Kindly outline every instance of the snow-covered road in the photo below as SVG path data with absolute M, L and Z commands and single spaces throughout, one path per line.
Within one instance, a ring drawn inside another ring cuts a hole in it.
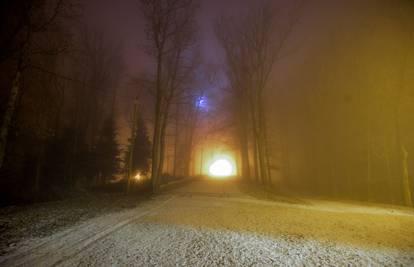
M 0 266 L 48 266 L 52 265 L 73 266 L 208 266 L 346 266 L 414 266 L 414 211 L 406 209 L 395 209 L 372 207 L 365 207 L 342 203 L 292 200 L 283 202 L 272 201 L 254 198 L 240 190 L 236 181 L 197 180 L 167 191 L 133 209 L 109 214 L 91 219 L 84 223 L 40 240 L 36 244 L 0 258 Z

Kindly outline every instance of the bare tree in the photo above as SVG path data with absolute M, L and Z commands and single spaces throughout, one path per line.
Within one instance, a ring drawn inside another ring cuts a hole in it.
M 405 205 L 409 206 L 413 206 L 412 186 L 410 182 L 408 163 L 408 152 L 407 147 L 404 141 L 404 137 L 402 133 L 401 120 L 401 99 L 403 95 L 405 87 L 405 81 L 407 73 L 407 62 L 409 54 L 412 48 L 406 45 L 403 51 L 401 68 L 400 75 L 398 79 L 398 84 L 395 90 L 395 95 L 393 101 L 393 114 L 395 134 L 395 141 L 397 153 L 396 152 L 399 172 L 398 172 L 402 180 L 403 197 Z M 410 30 L 408 33 L 408 37 L 406 43 L 409 44 L 414 38 L 414 31 Z
M 185 51 L 191 46 L 192 42 L 195 8 L 195 0 L 141 0 L 141 10 L 144 16 L 146 27 L 147 38 L 149 42 L 149 54 L 154 57 L 156 67 L 155 74 L 154 90 L 155 102 L 152 159 L 152 166 L 151 173 L 153 190 L 156 191 L 159 185 L 159 179 L 162 169 L 164 159 L 165 133 L 172 99 L 176 96 L 177 89 L 180 85 L 181 78 L 179 76 L 180 69 L 183 63 L 183 58 Z
M 270 181 L 270 169 L 265 112 L 264 91 L 268 83 L 270 74 L 276 61 L 281 57 L 281 53 L 297 19 L 299 5 L 294 5 L 287 19 L 280 16 L 282 8 L 274 5 L 269 2 L 251 9 L 249 13 L 239 21 L 232 19 L 223 19 L 216 25 L 216 34 L 225 52 L 227 67 L 227 71 L 235 97 L 240 101 L 235 105 L 241 108 L 236 110 L 239 127 L 239 139 L 241 144 L 241 153 L 243 176 L 249 176 L 249 156 L 247 142 L 248 134 L 248 127 L 252 129 L 253 154 L 256 177 L 266 184 Z M 247 107 L 248 112 L 242 108 Z
M 0 131 L 0 167 L 1 169 L 4 159 L 10 125 L 16 109 L 17 100 L 20 93 L 21 81 L 23 72 L 30 67 L 30 60 L 33 55 L 41 54 L 50 55 L 58 55 L 68 48 L 67 42 L 59 42 L 52 46 L 48 43 L 47 47 L 43 46 L 42 37 L 51 30 L 56 29 L 63 18 L 70 13 L 73 8 L 72 2 L 62 0 L 44 1 L 30 0 L 32 1 L 15 1 L 2 4 L 2 9 L 5 13 L 1 16 L 4 21 L 0 24 L 6 28 L 2 32 L 0 43 L 0 63 L 9 60 L 15 60 L 15 73 L 11 89 L 9 95 Z

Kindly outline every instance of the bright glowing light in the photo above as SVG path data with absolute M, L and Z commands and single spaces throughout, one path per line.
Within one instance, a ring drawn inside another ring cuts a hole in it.
M 134 177 L 134 179 L 138 181 L 142 179 L 142 177 L 140 173 L 138 172 Z
M 232 163 L 228 160 L 223 158 L 222 158 L 215 160 L 209 167 L 209 171 L 210 175 L 215 176 L 222 177 L 229 176 L 233 174 L 233 167 Z

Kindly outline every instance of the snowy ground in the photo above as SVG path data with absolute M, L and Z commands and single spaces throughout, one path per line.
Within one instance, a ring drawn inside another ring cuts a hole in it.
M 107 194 L 101 193 L 99 194 L 88 194 L 81 197 L 45 203 L 40 203 L 27 206 L 11 206 L 0 209 L 0 256 L 12 252 L 17 249 L 31 245 L 34 242 L 38 242 L 42 238 L 82 223 L 95 217 L 136 207 L 141 202 L 146 199 L 145 196 L 126 196 L 120 193 L 115 193 Z
M 32 245 L 25 246 L 0 257 L 0 266 L 36 265 L 41 266 L 55 265 L 72 266 L 121 266 L 130 265 L 153 266 L 220 266 L 224 265 L 237 266 L 303 266 L 341 266 L 345 265 L 358 266 L 414 266 L 414 212 L 408 209 L 372 207 L 366 207 L 349 204 L 321 201 L 286 199 L 282 201 L 270 201 L 256 198 L 246 194 L 240 190 L 235 181 L 217 181 L 199 180 L 176 188 L 130 209 L 115 211 L 90 219 L 49 236 L 32 240 Z

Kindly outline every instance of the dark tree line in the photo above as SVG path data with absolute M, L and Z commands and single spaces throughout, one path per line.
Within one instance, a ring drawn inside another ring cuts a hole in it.
M 267 1 L 250 9 L 248 13 L 239 18 L 221 18 L 216 25 L 216 36 L 224 51 L 226 66 L 226 72 L 229 79 L 231 96 L 234 100 L 232 104 L 232 111 L 236 127 L 236 135 L 239 142 L 239 147 L 241 162 L 241 175 L 246 179 L 254 179 L 263 184 L 271 184 L 271 162 L 269 148 L 266 116 L 268 116 L 265 104 L 265 90 L 269 84 L 270 76 L 275 63 L 281 56 L 281 52 L 298 18 L 300 2 L 294 3 L 292 7 L 285 8 Z
M 287 87 L 279 91 L 279 100 L 273 110 L 278 115 L 272 122 L 279 127 L 278 141 L 275 137 L 273 148 L 281 153 L 275 155 L 280 161 L 280 171 L 285 177 L 285 185 L 307 194 L 321 194 L 333 197 L 384 202 L 412 206 L 414 185 L 413 141 L 413 76 L 408 74 L 413 68 L 413 4 L 406 1 L 379 1 L 376 11 L 369 12 L 370 4 L 355 10 L 355 19 L 338 18 L 338 23 L 329 25 L 330 34 L 324 37 L 322 47 L 298 69 L 298 74 L 303 76 L 294 86 L 298 89 L 290 91 Z M 382 27 L 372 27 L 372 23 L 376 23 Z M 344 28 L 337 29 L 340 22 Z
M 103 34 L 90 29 L 83 23 L 82 4 L 69 0 L 33 0 L 29 1 L 9 1 L 2 4 L 2 19 L 0 67 L 1 71 L 1 110 L 2 120 L 0 140 L 0 165 L 2 196 L 2 202 L 40 200 L 64 197 L 88 187 L 103 185 L 116 176 L 129 178 L 137 173 L 145 173 L 150 170 L 154 191 L 159 186 L 161 174 L 165 168 L 165 156 L 172 140 L 167 133 L 174 127 L 173 122 L 184 121 L 184 117 L 195 112 L 193 105 L 198 96 L 191 90 L 192 78 L 198 60 L 194 48 L 195 38 L 194 17 L 196 6 L 194 1 L 140 1 L 141 12 L 144 16 L 148 41 L 147 52 L 154 57 L 157 66 L 155 72 L 142 79 L 137 90 L 147 89 L 148 93 L 154 97 L 154 118 L 151 143 L 147 133 L 148 123 L 141 117 L 141 110 L 137 110 L 131 129 L 131 136 L 125 152 L 121 151 L 117 140 L 118 126 L 117 90 L 120 85 L 123 71 L 119 45 L 108 42 Z M 191 157 L 192 150 L 190 141 L 184 152 L 186 159 Z M 189 174 L 189 162 L 181 174 Z M 176 114 L 171 110 L 173 106 L 182 110 Z M 193 132 L 186 125 L 181 128 Z
M 380 1 L 359 6 L 357 1 L 351 1 L 320 11 L 321 23 L 309 21 L 298 23 L 302 18 L 299 11 L 305 12 L 313 7 L 305 2 L 289 11 L 286 6 L 268 1 L 249 10 L 246 15 L 234 18 L 224 18 L 218 22 L 216 33 L 225 55 L 225 65 L 229 80 L 229 106 L 234 115 L 234 135 L 239 141 L 241 173 L 246 179 L 256 180 L 269 187 L 284 188 L 299 194 L 400 204 L 412 206 L 414 185 L 413 174 L 413 106 L 413 52 L 414 34 L 413 5 L 407 1 Z M 292 63 L 296 68 L 283 83 L 268 79 L 268 75 L 282 79 L 278 73 L 285 73 L 284 68 L 292 67 L 279 59 L 294 57 L 297 44 L 289 38 L 296 28 L 298 32 L 311 29 L 315 39 L 309 51 L 300 57 L 299 63 Z M 352 16 L 340 16 L 333 18 L 331 14 L 340 14 L 341 10 L 353 11 Z M 315 24 L 319 26 L 318 30 L 313 30 Z
M 120 172 L 121 153 L 117 139 L 117 119 L 116 92 L 122 73 L 122 63 L 118 46 L 107 42 L 101 34 L 93 31 L 84 26 L 82 15 L 82 6 L 72 1 L 62 0 L 34 0 L 30 1 L 2 1 L 0 57 L 1 79 L 1 116 L 2 120 L 0 142 L 0 176 L 2 203 L 62 198 L 86 187 L 102 185 Z
M 142 118 L 138 113 L 139 109 L 135 106 L 134 115 L 131 124 L 132 132 L 131 136 L 128 141 L 128 145 L 124 155 L 124 170 L 127 174 L 129 179 L 131 179 L 131 176 L 140 175 L 148 175 L 150 168 L 151 149 L 151 145 L 145 124 Z M 128 185 L 127 191 L 130 185 Z

